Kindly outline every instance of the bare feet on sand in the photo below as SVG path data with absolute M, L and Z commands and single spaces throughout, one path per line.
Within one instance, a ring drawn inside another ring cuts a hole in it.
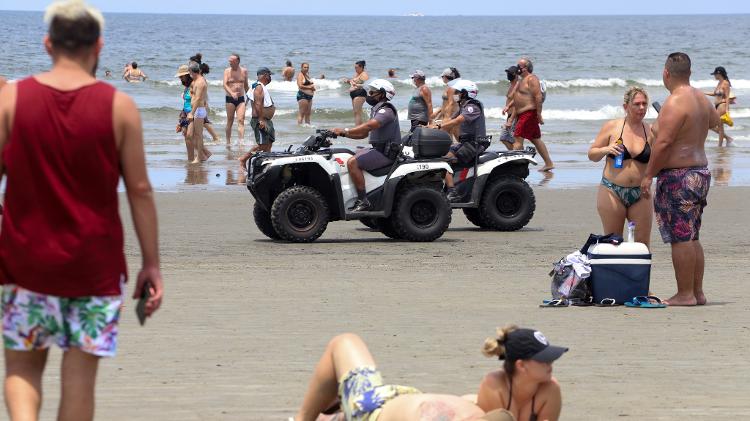
M 668 299 L 663 301 L 663 302 L 669 306 L 695 306 L 698 304 L 697 299 L 693 294 L 685 296 L 677 294 L 672 297 Z
M 697 305 L 705 305 L 707 302 L 707 300 L 703 292 L 699 292 L 701 293 L 695 293 L 694 296 L 695 296 Z

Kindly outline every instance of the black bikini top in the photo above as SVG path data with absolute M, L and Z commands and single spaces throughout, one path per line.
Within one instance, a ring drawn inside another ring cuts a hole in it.
M 648 137 L 645 126 L 642 122 L 644 134 L 646 140 L 644 148 L 637 156 L 633 157 L 625 146 L 623 141 L 624 154 L 623 152 L 623 160 L 633 159 L 638 162 L 644 163 L 648 163 L 650 158 L 651 148 L 649 142 L 647 141 Z M 623 124 L 621 131 L 618 141 L 622 141 L 622 136 L 626 122 L 625 118 Z M 616 155 L 608 154 L 607 156 L 614 159 Z
M 308 77 L 303 74 L 304 81 L 303 84 L 305 86 L 310 85 L 313 83 L 307 78 Z

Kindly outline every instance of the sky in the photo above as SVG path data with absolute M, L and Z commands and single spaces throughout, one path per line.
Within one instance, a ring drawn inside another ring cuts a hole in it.
M 705 0 L 616 0 L 524 0 L 513 3 L 501 0 L 385 0 L 356 2 L 349 0 L 306 1 L 300 0 L 273 1 L 221 0 L 197 1 L 173 0 L 88 0 L 92 4 L 105 12 L 175 13 L 273 15 L 393 15 L 398 16 L 413 12 L 436 16 L 453 15 L 620 15 L 721 14 L 750 14 L 750 0 L 725 0 L 719 3 Z M 0 10 L 25 10 L 42 11 L 51 0 L 0 0 Z

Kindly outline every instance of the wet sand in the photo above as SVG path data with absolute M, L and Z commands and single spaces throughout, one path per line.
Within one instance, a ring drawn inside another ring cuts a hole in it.
M 537 214 L 526 229 L 511 233 L 484 232 L 471 226 L 460 212 L 454 212 L 451 228 L 441 240 L 426 244 L 394 242 L 356 222 L 334 222 L 319 241 L 305 246 L 267 241 L 251 222 L 251 196 L 239 186 L 230 191 L 161 193 L 156 196 L 160 219 L 163 269 L 167 290 L 163 308 L 143 329 L 137 325 L 132 302 L 124 309 L 118 356 L 101 364 L 97 393 L 97 418 L 104 420 L 280 420 L 294 414 L 314 366 L 328 339 L 339 332 L 356 331 L 368 342 L 388 382 L 408 384 L 429 392 L 474 393 L 484 373 L 500 366 L 498 361 L 484 358 L 479 351 L 485 337 L 493 334 L 496 326 L 512 322 L 542 330 L 552 342 L 572 348 L 554 367 L 563 389 L 563 420 L 637 419 L 642 420 L 719 419 L 749 412 L 750 324 L 744 286 L 748 274 L 747 259 L 750 188 L 711 187 L 702 236 L 707 258 L 705 286 L 710 305 L 699 308 L 644 309 L 614 308 L 537 308 L 549 294 L 549 269 L 555 260 L 579 247 L 589 233 L 600 231 L 593 189 L 537 190 Z M 675 290 L 668 248 L 661 243 L 654 227 L 652 290 L 664 298 Z M 46 397 L 42 419 L 53 419 L 57 407 L 60 350 L 52 352 L 44 382 Z M 126 206 L 123 202 L 131 277 L 137 274 L 139 257 Z

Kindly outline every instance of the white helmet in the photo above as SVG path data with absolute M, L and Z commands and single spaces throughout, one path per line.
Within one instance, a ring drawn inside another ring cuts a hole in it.
M 384 93 L 386 97 L 389 102 L 395 96 L 396 92 L 394 86 L 389 81 L 382 79 L 375 79 L 366 84 L 365 88 L 368 90 L 380 91 Z
M 473 82 L 469 80 L 465 79 L 457 79 L 448 83 L 448 86 L 459 92 L 465 91 L 470 99 L 476 99 L 478 93 L 478 89 L 477 85 Z

